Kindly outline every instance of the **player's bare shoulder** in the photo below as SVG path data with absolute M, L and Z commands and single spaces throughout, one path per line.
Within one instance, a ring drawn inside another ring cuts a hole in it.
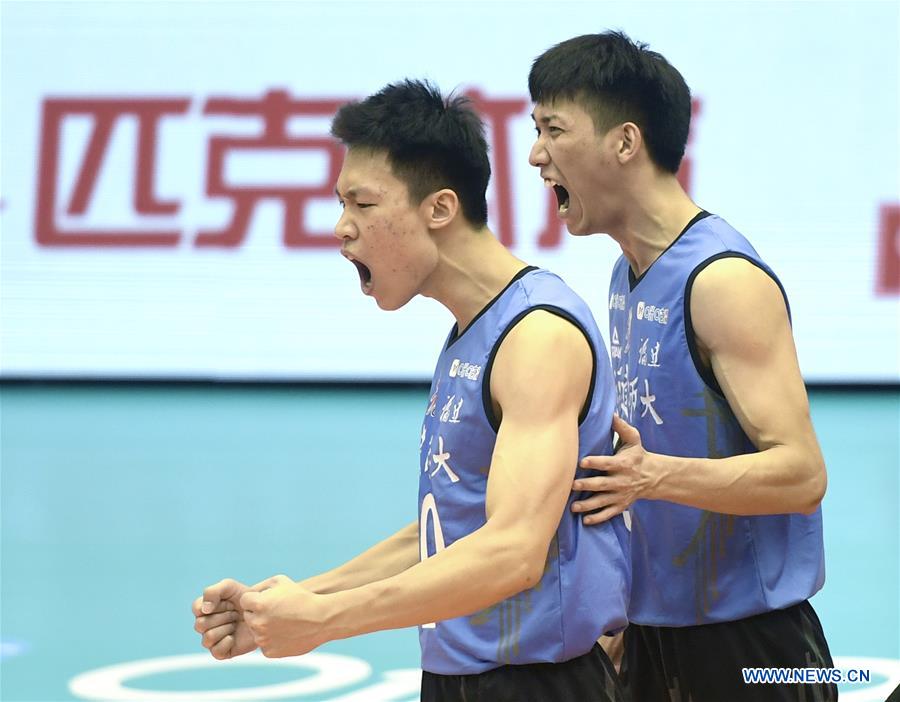
M 765 270 L 746 258 L 735 256 L 721 258 L 704 267 L 694 279 L 689 298 L 691 324 L 699 347 L 706 353 L 714 353 L 719 349 L 763 343 L 774 334 L 789 331 L 789 320 L 785 296 L 776 280 Z
M 583 399 L 591 379 L 594 362 L 593 352 L 583 332 L 571 321 L 550 311 L 537 309 L 524 316 L 509 332 L 499 346 L 491 374 L 491 394 L 502 406 L 537 398 L 545 403 L 555 397 L 562 398 L 574 395 Z

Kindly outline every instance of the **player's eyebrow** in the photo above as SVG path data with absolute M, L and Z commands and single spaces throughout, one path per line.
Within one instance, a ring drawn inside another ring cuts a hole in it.
M 353 186 L 348 188 L 344 195 L 341 194 L 337 187 L 335 187 L 335 195 L 339 198 L 350 198 L 357 199 L 361 193 L 362 194 L 370 197 L 374 195 L 375 191 L 364 186 Z
M 531 117 L 534 122 L 539 122 L 543 124 L 549 123 L 551 121 L 558 118 L 558 114 L 554 113 L 540 117 L 540 119 L 536 118 L 534 112 L 532 112 Z

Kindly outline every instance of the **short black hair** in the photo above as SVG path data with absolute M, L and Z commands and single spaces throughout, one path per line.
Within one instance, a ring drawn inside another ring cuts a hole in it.
M 454 189 L 459 199 L 463 214 L 471 224 L 481 227 L 487 223 L 486 191 L 491 171 L 483 123 L 466 97 L 450 95 L 445 99 L 437 87 L 426 81 L 408 79 L 387 86 L 362 101 L 348 103 L 339 109 L 332 122 L 331 133 L 349 148 L 361 148 L 385 152 L 396 177 L 407 185 L 412 202 L 418 203 L 427 195 L 443 188 Z
M 665 171 L 676 173 L 683 157 L 688 137 L 691 114 L 691 98 L 690 91 L 682 76 L 661 54 L 649 50 L 646 44 L 633 41 L 622 31 L 609 31 L 604 33 L 579 36 L 562 42 L 549 49 L 535 60 L 529 74 L 529 91 L 533 102 L 549 104 L 559 100 L 571 100 L 583 106 L 591 114 L 598 133 L 604 133 L 615 125 L 628 121 L 636 123 L 640 129 L 652 160 Z

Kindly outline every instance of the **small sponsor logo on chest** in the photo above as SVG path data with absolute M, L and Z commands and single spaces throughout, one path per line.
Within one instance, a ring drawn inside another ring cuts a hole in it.
M 479 379 L 482 368 L 482 366 L 473 363 L 463 362 L 458 359 L 454 359 L 449 370 L 449 376 L 452 378 L 461 378 L 476 381 Z
M 642 300 L 637 303 L 636 312 L 636 316 L 638 320 L 654 322 L 665 325 L 668 323 L 669 311 L 669 307 L 658 307 L 654 305 L 647 304 Z
M 611 355 L 613 359 L 621 359 L 622 355 L 622 348 L 620 344 L 619 336 L 617 327 L 613 327 L 611 341 Z

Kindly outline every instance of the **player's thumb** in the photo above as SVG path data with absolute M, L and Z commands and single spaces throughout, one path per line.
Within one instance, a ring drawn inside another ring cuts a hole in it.
M 293 584 L 293 580 L 287 576 L 279 574 L 266 579 L 252 586 L 250 590 L 254 592 L 261 592 L 282 585 L 289 584 Z
M 623 419 L 617 415 L 613 415 L 612 430 L 619 436 L 619 440 L 616 444 L 618 450 L 626 445 L 639 445 L 641 440 L 639 431 L 629 424 Z
M 222 601 L 230 599 L 237 594 L 237 582 L 231 579 L 224 579 L 205 589 L 203 595 L 203 601 L 201 607 L 202 614 L 210 614 L 216 611 Z

